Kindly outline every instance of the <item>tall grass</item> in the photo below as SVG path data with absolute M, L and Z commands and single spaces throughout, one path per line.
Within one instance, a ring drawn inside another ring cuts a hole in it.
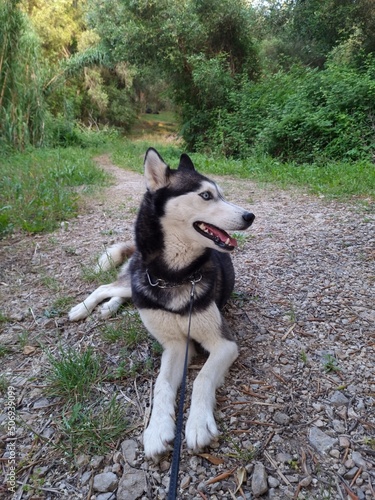
M 50 231 L 56 228 L 59 223 L 77 215 L 79 206 L 78 186 L 86 186 L 108 183 L 108 177 L 92 160 L 92 151 L 78 148 L 60 148 L 58 149 L 33 149 L 25 153 L 16 153 L 0 159 L 0 234 L 19 229 L 32 233 L 44 231 Z
M 39 51 L 40 45 L 38 38 L 27 21 L 26 16 L 20 11 L 17 0 L 1 0 L 0 5 L 0 147 L 10 147 L 22 150 L 27 144 L 39 145 L 43 142 L 45 106 L 43 90 L 41 60 Z

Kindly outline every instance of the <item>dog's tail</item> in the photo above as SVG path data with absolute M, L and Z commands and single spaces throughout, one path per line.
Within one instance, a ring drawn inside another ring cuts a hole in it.
M 120 265 L 132 256 L 135 251 L 135 246 L 131 243 L 117 243 L 106 250 L 99 259 L 97 264 L 95 268 L 95 272 L 105 271 Z

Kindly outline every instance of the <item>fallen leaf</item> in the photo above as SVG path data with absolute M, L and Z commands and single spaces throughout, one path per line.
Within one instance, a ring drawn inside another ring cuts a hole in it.
M 23 350 L 23 354 L 27 355 L 31 355 L 34 354 L 37 348 L 34 346 L 32 346 L 26 345 Z
M 221 474 L 213 478 L 209 479 L 206 483 L 206 485 L 209 485 L 220 481 L 226 479 L 232 475 L 236 469 L 237 468 L 234 468 Z
M 238 492 L 242 485 L 246 480 L 247 477 L 246 470 L 244 467 L 239 467 L 237 470 L 236 474 L 237 480 L 237 487 L 235 491 L 235 495 Z
M 212 455 L 208 453 L 203 453 L 198 455 L 203 458 L 204 458 L 214 465 L 220 465 L 224 463 L 224 461 L 223 459 L 216 456 Z

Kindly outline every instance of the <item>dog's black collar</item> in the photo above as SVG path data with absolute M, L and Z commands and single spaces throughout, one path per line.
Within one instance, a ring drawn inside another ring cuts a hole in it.
M 190 284 L 194 285 L 202 280 L 202 274 L 198 272 L 197 272 L 192 275 L 191 275 L 180 282 L 176 283 L 170 282 L 168 282 L 162 279 L 156 279 L 153 282 L 149 273 L 148 269 L 146 269 L 146 273 L 149 283 L 152 287 L 167 288 L 173 288 L 182 286 L 190 283 Z

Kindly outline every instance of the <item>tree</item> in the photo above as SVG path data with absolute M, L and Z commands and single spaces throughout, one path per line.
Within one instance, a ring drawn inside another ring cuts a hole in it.
M 147 74 L 152 69 L 158 77 L 162 76 L 170 85 L 174 102 L 181 107 L 185 138 L 192 148 L 197 140 L 196 136 L 205 126 L 202 121 L 212 119 L 217 107 L 223 105 L 231 86 L 235 85 L 240 76 L 252 79 L 257 77 L 259 64 L 256 51 L 252 38 L 252 10 L 245 0 L 182 0 L 178 2 L 170 0 L 144 0 L 136 2 L 129 0 L 115 0 L 111 2 L 101 0 L 90 3 L 89 23 L 99 34 L 104 48 L 114 62 L 125 61 L 136 66 L 142 75 L 142 68 L 147 68 Z
M 299 55 L 303 62 L 312 66 L 323 67 L 329 53 L 337 46 L 345 42 L 358 30 L 362 33 L 363 45 L 365 52 L 372 52 L 375 47 L 375 8 L 373 0 L 295 0 L 291 20 L 289 34 L 293 43 L 300 48 Z

